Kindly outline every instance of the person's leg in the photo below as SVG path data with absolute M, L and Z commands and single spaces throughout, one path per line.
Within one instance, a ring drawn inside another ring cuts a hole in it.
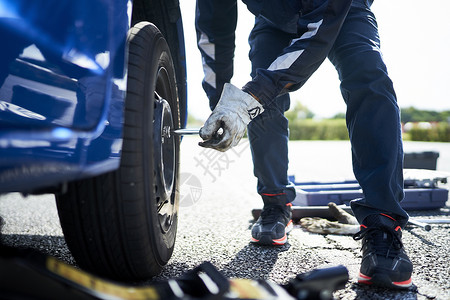
M 235 46 L 235 32 L 237 21 L 237 0 L 197 0 L 196 5 L 196 15 L 195 24 L 197 36 L 197 44 L 202 56 L 203 69 L 205 74 L 202 85 L 208 97 L 211 110 L 213 110 L 217 104 L 223 89 L 224 84 L 230 82 L 233 75 L 233 61 Z
M 290 102 L 289 95 L 285 94 L 279 97 L 265 108 L 265 112 L 253 120 L 248 127 L 248 135 L 251 148 L 254 167 L 254 175 L 258 178 L 257 190 L 264 202 L 263 219 L 267 214 L 271 221 L 267 224 L 256 223 L 252 230 L 253 241 L 263 244 L 282 244 L 286 241 L 285 226 L 274 226 L 273 222 L 278 223 L 277 218 L 271 218 L 274 213 L 280 215 L 283 224 L 290 221 L 290 207 L 285 206 L 295 199 L 295 189 L 288 179 L 288 121 L 284 115 L 285 111 L 289 109 Z M 267 68 L 273 61 L 291 41 L 292 36 L 277 29 L 261 18 L 257 18 L 249 38 L 250 50 L 249 57 L 252 63 L 252 76 L 255 76 L 257 68 Z M 275 211 L 269 209 L 275 206 Z
M 403 198 L 403 183 L 402 166 L 403 156 L 400 117 L 399 110 L 392 82 L 389 77 L 381 54 L 376 21 L 374 16 L 363 0 L 356 0 L 353 5 L 329 56 L 338 71 L 341 82 L 341 91 L 347 106 L 346 117 L 352 148 L 353 169 L 356 177 L 364 191 L 364 198 L 353 202 L 352 207 L 360 224 L 369 215 L 385 212 L 394 213 L 403 226 L 407 223 L 408 214 L 401 208 L 400 202 Z
M 412 265 L 403 250 L 401 242 L 401 228 L 407 224 L 408 215 L 399 204 L 404 197 L 402 168 L 403 156 L 399 110 L 394 89 L 381 55 L 376 19 L 370 9 L 371 0 L 354 0 L 350 11 L 338 37 L 329 55 L 330 59 L 338 71 L 341 82 L 341 91 L 347 106 L 347 123 L 352 149 L 353 168 L 355 176 L 363 189 L 364 197 L 351 202 L 352 209 L 360 224 L 365 228 L 357 237 L 363 238 L 363 258 L 359 282 L 394 287 L 408 287 L 411 283 Z

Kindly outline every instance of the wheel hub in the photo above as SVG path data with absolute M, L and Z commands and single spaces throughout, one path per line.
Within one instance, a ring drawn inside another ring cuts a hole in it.
M 156 95 L 154 113 L 153 135 L 154 161 L 154 175 L 155 197 L 157 204 L 160 225 L 163 231 L 168 231 L 172 223 L 173 217 L 176 211 L 172 198 L 175 176 L 175 138 L 171 133 L 173 126 L 173 122 L 172 115 L 169 103 L 165 100 Z

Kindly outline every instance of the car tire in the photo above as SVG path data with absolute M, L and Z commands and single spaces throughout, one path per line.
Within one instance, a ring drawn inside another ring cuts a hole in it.
M 175 73 L 168 45 L 161 33 L 154 25 L 148 22 L 140 22 L 131 29 L 128 38 L 129 51 L 127 93 L 125 104 L 125 114 L 120 168 L 116 171 L 91 178 L 69 183 L 67 192 L 56 197 L 60 221 L 67 244 L 78 265 L 82 268 L 99 275 L 118 280 L 144 280 L 158 274 L 171 257 L 174 247 L 177 228 L 179 193 L 179 154 L 180 138 L 171 134 L 171 130 L 180 127 L 180 112 L 176 86 Z

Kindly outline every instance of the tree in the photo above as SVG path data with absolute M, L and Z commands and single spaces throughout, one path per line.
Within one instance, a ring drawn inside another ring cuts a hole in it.
M 298 101 L 297 100 L 295 107 L 286 112 L 285 115 L 290 122 L 293 122 L 294 120 L 303 119 L 310 119 L 314 117 L 314 113 L 305 106 Z
M 450 116 L 450 111 L 444 111 L 440 112 L 427 110 L 420 110 L 413 107 L 406 108 L 401 108 L 401 120 L 403 123 L 412 122 L 447 122 Z
M 332 119 L 344 119 L 346 118 L 346 114 L 341 112 L 342 113 L 338 113 L 333 116 Z

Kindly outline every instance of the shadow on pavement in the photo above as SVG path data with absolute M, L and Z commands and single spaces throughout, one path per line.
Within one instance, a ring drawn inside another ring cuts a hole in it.
M 291 244 L 287 243 L 279 247 L 255 245 L 250 243 L 239 251 L 231 261 L 220 269 L 221 273 L 225 275 L 228 278 L 247 278 L 255 280 L 260 279 L 269 279 L 269 274 L 271 273 L 280 253 L 284 252 L 289 250 Z M 252 259 L 248 260 L 250 256 Z
M 44 254 L 52 256 L 59 259 L 64 262 L 74 266 L 77 266 L 66 244 L 64 237 L 60 236 L 36 235 L 12 234 L 2 234 L 0 237 L 0 244 L 12 247 L 19 248 L 27 248 L 36 250 Z

